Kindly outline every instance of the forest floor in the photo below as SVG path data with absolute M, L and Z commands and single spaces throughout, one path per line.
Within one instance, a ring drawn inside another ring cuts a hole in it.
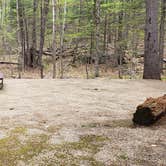
M 55 80 L 14 80 L 10 79 L 5 81 L 4 89 L 0 91 L 0 166 L 69 166 L 73 165 L 84 166 L 122 166 L 126 165 L 131 166 L 166 166 L 166 120 L 164 117 L 161 121 L 150 127 L 144 127 L 134 126 L 132 122 L 132 118 L 137 105 L 143 102 L 146 98 L 151 96 L 156 97 L 163 95 L 166 91 L 166 86 L 165 82 L 156 81 L 134 80 L 121 80 L 99 79 L 89 80 L 77 79 Z

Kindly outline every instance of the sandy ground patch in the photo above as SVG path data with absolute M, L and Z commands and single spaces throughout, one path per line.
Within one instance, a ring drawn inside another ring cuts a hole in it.
M 73 79 L 65 80 L 5 80 L 4 88 L 0 93 L 0 147 L 4 149 L 2 152 L 0 149 L 0 165 L 16 165 L 20 166 L 25 165 L 85 165 L 85 166 L 92 165 L 136 165 L 154 166 L 159 165 L 166 166 L 166 119 L 164 118 L 158 123 L 151 127 L 135 127 L 132 123 L 132 116 L 137 105 L 143 102 L 146 98 L 151 96 L 156 97 L 160 96 L 166 93 L 166 83 L 158 81 L 132 80 L 120 80 L 98 79 L 93 80 Z M 7 152 L 5 148 L 15 140 L 17 143 L 17 139 L 20 140 L 18 144 L 8 156 L 14 160 L 4 157 Z M 31 144 L 27 142 L 30 139 Z

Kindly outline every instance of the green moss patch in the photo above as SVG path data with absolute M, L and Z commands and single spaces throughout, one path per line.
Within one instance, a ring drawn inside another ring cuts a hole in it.
M 104 142 L 104 141 L 108 141 L 109 139 L 105 137 L 101 136 L 91 135 L 85 135 L 87 136 L 83 136 L 81 137 L 79 142 L 69 143 L 64 143 L 63 145 L 59 145 L 55 146 L 55 148 L 60 149 L 67 149 L 80 150 L 84 150 L 89 149 L 87 150 L 92 152 L 91 153 L 95 154 L 97 151 L 98 153 L 99 148 L 103 146 Z
M 25 142 L 24 143 L 20 142 L 19 136 L 26 134 L 26 130 L 27 129 L 18 127 L 18 128 L 13 129 L 10 133 L 8 137 L 1 139 L 0 140 L 0 166 L 13 166 L 17 165 L 17 161 L 19 160 L 26 161 L 30 159 L 34 156 L 38 155 L 43 149 L 47 148 L 47 143 L 48 137 L 45 135 L 38 135 L 30 138 Z
M 105 143 L 105 141 L 109 141 L 109 139 L 103 136 L 90 135 L 86 135 L 81 137 L 79 142 L 70 143 L 66 143 L 59 145 L 51 145 L 47 142 L 49 142 L 49 136 L 42 134 L 44 135 L 36 135 L 28 137 L 27 133 L 27 129 L 22 127 L 18 127 L 12 130 L 11 130 L 8 137 L 1 139 L 0 140 L 0 166 L 16 166 L 20 161 L 28 165 L 29 164 L 40 164 L 41 166 L 54 165 L 74 165 L 78 166 L 83 163 L 87 163 L 88 165 L 95 166 L 102 166 L 102 163 L 99 162 L 94 159 L 94 156 L 100 149 Z M 87 152 L 88 155 L 76 155 L 74 154 L 78 152 L 76 151 Z M 21 136 L 27 137 L 28 138 L 24 141 L 20 141 Z
M 100 149 L 105 143 L 105 141 L 110 141 L 110 139 L 106 137 L 102 136 L 90 135 L 86 135 L 81 137 L 79 142 L 71 143 L 66 143 L 59 145 L 54 145 L 52 148 L 52 150 L 56 150 L 56 152 L 54 155 L 56 159 L 54 162 L 60 165 L 61 164 L 74 165 L 78 165 L 78 166 L 82 163 L 80 162 L 87 163 L 89 164 L 87 165 L 96 166 L 100 166 L 104 165 L 102 163 L 95 160 L 94 157 L 95 154 L 100 151 Z M 86 152 L 87 151 L 89 155 L 86 156 L 82 155 L 84 156 L 78 155 L 76 156 L 71 152 L 75 151 L 76 154 L 77 150 L 80 151 Z

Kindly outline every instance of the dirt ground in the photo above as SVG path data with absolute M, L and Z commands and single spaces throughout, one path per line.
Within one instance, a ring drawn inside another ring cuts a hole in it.
M 166 166 L 166 120 L 164 117 L 161 121 L 150 127 L 144 127 L 134 126 L 132 122 L 132 117 L 137 105 L 141 103 L 148 97 L 157 97 L 166 93 L 166 83 L 158 81 L 132 80 L 121 80 L 99 79 L 90 80 L 78 79 L 67 79 L 65 80 L 5 80 L 4 89 L 0 91 L 0 166 L 72 166 L 70 165 L 86 166 Z

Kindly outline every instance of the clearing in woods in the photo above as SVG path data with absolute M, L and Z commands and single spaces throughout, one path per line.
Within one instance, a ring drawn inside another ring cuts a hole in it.
M 134 165 L 147 166 L 166 165 L 166 123 L 164 119 L 151 127 L 135 127 L 132 123 L 132 117 L 137 105 L 143 102 L 146 98 L 151 96 L 156 97 L 163 95 L 166 91 L 166 82 L 138 80 L 140 81 L 124 80 L 111 80 L 107 79 L 85 80 L 82 79 L 76 80 L 67 79 L 69 80 L 5 80 L 4 89 L 0 91 L 0 165 L 6 166 L 11 165 L 23 166 L 26 165 L 54 166 L 58 165 L 83 165 L 87 166 L 92 165 L 96 166 L 101 165 Z

